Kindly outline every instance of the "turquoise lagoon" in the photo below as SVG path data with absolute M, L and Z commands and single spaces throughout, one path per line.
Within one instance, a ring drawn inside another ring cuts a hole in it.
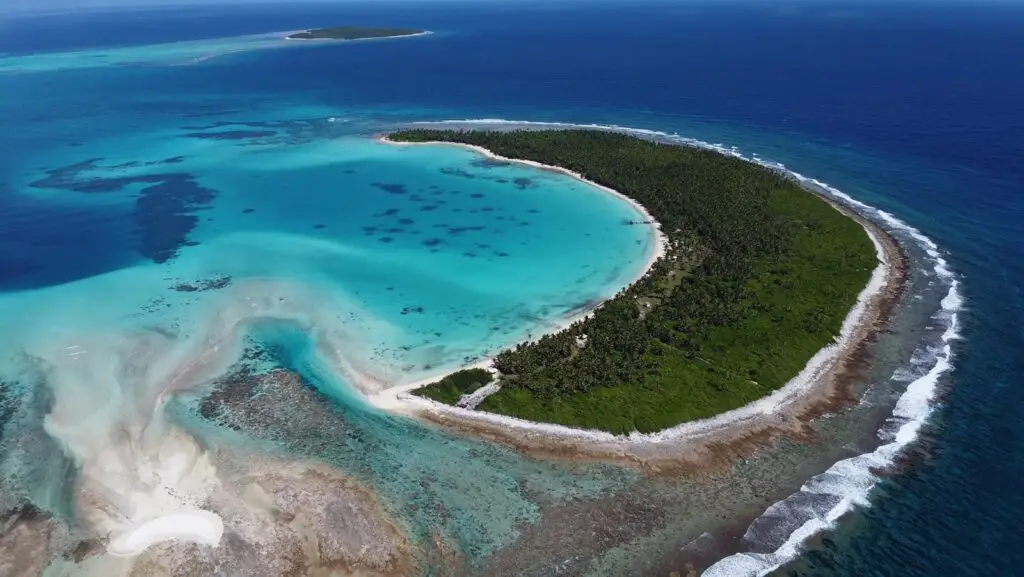
M 471 151 L 447 147 L 404 147 L 381 144 L 366 136 L 296 136 L 289 121 L 274 121 L 274 129 L 222 126 L 178 136 L 168 133 L 132 137 L 134 144 L 160 143 L 150 151 L 117 140 L 89 146 L 89 153 L 103 158 L 50 177 L 53 183 L 27 182 L 22 190 L 37 202 L 61 203 L 83 213 L 98 211 L 135 219 L 120 232 L 136 241 L 103 256 L 108 270 L 60 284 L 4 293 L 0 305 L 4 317 L 30 329 L 25 333 L 4 335 L 6 347 L 17 348 L 17 342 L 54 342 L 55 335 L 72 346 L 107 333 L 153 326 L 174 327 L 189 339 L 215 330 L 210 320 L 246 302 L 246 311 L 236 313 L 303 318 L 352 363 L 389 384 L 401 384 L 476 360 L 557 323 L 615 293 L 640 274 L 654 246 L 651 228 L 628 224 L 639 219 L 633 206 L 568 176 L 521 165 L 493 162 Z M 86 232 L 111 236 L 110 222 Z M 21 284 L 34 280 L 31 273 L 15 280 Z M 200 291 L 204 282 L 225 286 Z M 37 282 L 46 282 L 47 271 L 41 271 Z
M 488 159 L 473 151 L 449 146 L 399 146 L 380 143 L 373 136 L 395 124 L 339 109 L 286 103 L 257 109 L 220 101 L 144 115 L 134 103 L 83 104 L 90 112 L 49 110 L 5 160 L 9 182 L 0 317 L 11 330 L 0 332 L 0 374 L 7 399 L 19 399 L 3 437 L 3 505 L 27 502 L 74 527 L 76 472 L 127 430 L 149 431 L 153 422 L 173 422 L 212 448 L 219 446 L 327 462 L 373 490 L 427 557 L 437 532 L 472 563 L 511 543 L 545 505 L 599 495 L 638 482 L 637 473 L 609 466 L 536 462 L 497 446 L 461 438 L 408 418 L 382 412 L 367 403 L 355 380 L 393 386 L 444 373 L 551 329 L 619 291 L 640 274 L 654 248 L 654 234 L 631 204 L 564 174 Z M 151 74 L 181 60 L 183 48 L 100 50 L 105 55 L 73 53 L 1 60 L 0 70 L 19 69 L 1 80 L 30 90 L 41 78 L 77 75 Z M 280 368 L 297 373 L 314 396 L 275 396 L 275 410 L 300 427 L 254 421 L 242 405 L 226 408 L 237 413 L 212 419 L 203 404 L 221 380 L 242 371 L 256 379 Z M 142 62 L 154 54 L 164 59 L 154 69 L 86 65 L 82 62 Z M 221 53 L 228 40 L 188 45 L 187 54 Z M 4 108 L 31 115 L 33 104 L 9 101 Z
M 494 116 L 660 128 L 724 139 L 790 160 L 799 143 L 751 137 L 750 133 L 648 110 L 641 96 L 659 93 L 614 79 L 607 84 L 636 95 L 635 106 L 615 100 L 616 90 L 581 90 L 602 78 L 585 67 L 553 70 L 520 55 L 524 45 L 518 35 L 490 37 L 509 57 L 483 59 L 478 70 L 434 65 L 462 61 L 486 45 L 452 20 L 447 31 L 422 14 L 436 35 L 376 42 L 302 44 L 282 41 L 280 34 L 146 45 L 143 31 L 132 37 L 137 46 L 0 56 L 0 195 L 4 202 L 0 233 L 0 423 L 0 510 L 30 505 L 67 526 L 77 526 L 76 492 L 90 463 L 109 446 L 160 433 L 165 422 L 182 428 L 209 449 L 325 462 L 371 491 L 410 538 L 425 575 L 447 564 L 445 549 L 464 559 L 464 574 L 664 574 L 681 570 L 688 555 L 707 567 L 714 560 L 699 551 L 707 534 L 728 538 L 840 459 L 879 445 L 876 432 L 907 383 L 895 378 L 942 297 L 924 274 L 915 279 L 921 304 L 879 342 L 879 349 L 892 351 L 869 377 L 877 399 L 816 426 L 825 441 L 817 445 L 782 442 L 719 476 L 649 477 L 621 466 L 542 461 L 371 407 L 356 386 L 364 376 L 390 387 L 447 371 L 546 330 L 622 288 L 641 272 L 655 241 L 630 205 L 559 173 L 491 162 L 470 151 L 449 147 L 399 147 L 377 143 L 373 135 L 411 122 Z M 281 26 L 276 12 L 240 35 Z M 818 176 L 817 155 L 792 161 Z M 280 368 L 300 376 L 299 384 L 273 381 Z M 504 19 L 487 16 L 472 26 L 501 28 Z M 599 108 L 587 108 L 588 97 L 602 94 L 611 99 Z M 568 36 L 561 56 L 584 54 Z M 484 75 L 488 82 L 465 82 L 466 73 Z M 623 72 L 654 58 L 630 59 Z M 125 451 L 123 470 L 131 470 L 133 452 Z

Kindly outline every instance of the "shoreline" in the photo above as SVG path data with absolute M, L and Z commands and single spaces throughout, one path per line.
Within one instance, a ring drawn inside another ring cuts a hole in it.
M 285 32 L 283 38 L 284 40 L 309 42 L 314 41 L 348 42 L 366 40 L 378 40 L 415 37 L 433 34 L 433 32 L 428 30 L 411 34 L 407 34 L 388 36 L 369 37 L 348 39 L 340 38 L 293 38 L 292 36 L 296 34 L 309 33 L 316 29 L 308 29 L 306 30 L 301 30 Z
M 418 417 L 459 432 L 509 445 L 527 454 L 545 457 L 626 461 L 654 471 L 703 468 L 712 463 L 726 464 L 780 436 L 808 437 L 807 422 L 854 402 L 849 387 L 870 355 L 866 348 L 885 327 L 907 280 L 907 260 L 895 238 L 847 204 L 802 183 L 804 189 L 829 203 L 832 207 L 861 224 L 874 245 L 879 262 L 845 319 L 836 341 L 820 349 L 794 378 L 763 398 L 710 418 L 682 423 L 654 433 L 617 435 L 603 431 L 582 429 L 460 408 L 410 394 L 413 390 L 439 380 L 455 371 L 382 390 L 369 396 L 371 403 L 379 408 Z M 663 254 L 667 241 L 656 220 L 637 202 L 619 192 L 586 180 L 581 175 L 560 167 L 500 156 L 483 147 L 451 142 L 398 143 L 381 134 L 376 141 L 395 146 L 448 145 L 469 149 L 492 159 L 513 162 L 570 175 L 631 203 L 657 231 L 658 245 L 638 279 L 643 277 Z M 457 370 L 469 368 L 490 368 L 490 359 Z M 550 331 L 557 332 L 579 319 L 573 318 Z
M 668 237 L 663 233 L 661 225 L 642 205 L 631 198 L 615 190 L 586 179 L 580 174 L 564 168 L 528 160 L 510 158 L 499 155 L 483 147 L 467 144 L 447 142 L 397 142 L 389 140 L 386 134 L 376 136 L 375 140 L 380 143 L 395 146 L 428 146 L 445 145 L 458 147 L 478 153 L 491 160 L 525 165 L 542 170 L 564 174 L 626 202 L 642 217 L 642 224 L 652 228 L 654 235 L 654 246 L 641 272 L 627 286 L 632 285 L 649 273 L 656 262 L 666 255 L 668 246 Z M 407 414 L 416 414 L 419 407 L 411 406 L 407 397 L 414 390 L 436 382 L 457 371 L 483 367 L 493 373 L 493 356 L 487 359 L 405 384 L 384 388 L 368 395 L 370 403 L 381 409 Z M 542 334 L 554 334 L 566 329 L 576 322 L 587 319 L 609 299 L 605 299 L 598 304 L 561 319 L 546 326 L 547 330 Z M 375 387 L 387 384 L 364 375 L 359 378 L 366 384 L 370 380 Z M 517 342 L 503 348 L 504 349 L 516 347 Z M 414 396 L 412 400 L 424 399 Z M 446 407 L 451 407 L 440 403 L 436 403 Z

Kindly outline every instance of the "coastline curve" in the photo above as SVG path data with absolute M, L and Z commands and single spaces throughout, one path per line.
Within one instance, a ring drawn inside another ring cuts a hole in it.
M 740 153 L 739 149 L 664 132 L 611 125 L 515 121 L 500 119 L 469 119 L 415 123 L 420 126 L 525 128 L 580 128 L 618 132 L 658 141 L 717 151 L 779 172 L 859 220 L 886 261 L 881 262 L 843 324 L 843 336 L 855 333 L 858 319 L 873 308 L 864 303 L 890 293 L 885 313 L 890 314 L 899 298 L 899 286 L 887 291 L 889 282 L 896 280 L 901 287 L 907 285 L 907 260 L 895 235 L 923 252 L 931 270 L 924 273 L 946 291 L 939 308 L 931 317 L 941 331 L 938 348 L 922 345 L 925 370 L 910 381 L 877 434 L 880 444 L 872 451 L 838 461 L 822 473 L 809 479 L 796 493 L 768 508 L 756 519 L 730 554 L 707 568 L 704 575 L 766 575 L 797 558 L 810 537 L 835 527 L 840 519 L 856 508 L 871 507 L 869 496 L 880 479 L 917 440 L 934 411 L 941 379 L 955 368 L 953 342 L 959 339 L 959 312 L 964 305 L 959 279 L 936 243 L 915 228 L 887 212 L 857 200 L 822 181 L 804 175 L 778 163 Z M 623 462 L 657 473 L 728 464 L 781 434 L 799 434 L 803 418 L 827 415 L 828 403 L 795 419 L 779 415 L 773 424 L 771 413 L 756 410 L 764 398 L 729 413 L 739 417 L 742 410 L 752 414 L 752 418 L 735 420 L 732 439 L 714 436 L 712 427 L 701 428 L 692 422 L 651 434 L 616 435 L 532 422 L 460 409 L 404 393 L 399 396 L 405 407 L 416 406 L 415 414 L 454 430 L 503 443 L 530 454 L 556 458 L 611 460 Z M 802 507 L 796 528 L 786 529 L 781 543 L 748 551 L 750 532 L 762 519 L 769 523 L 780 513 L 793 515 L 786 507 L 787 501 L 805 494 L 830 496 L 821 508 Z M 835 365 L 836 345 L 821 349 L 798 376 L 774 394 L 779 394 L 807 372 L 816 373 L 815 365 L 831 355 Z M 765 426 L 739 431 L 735 424 L 748 425 L 760 415 Z M 862 331 L 861 345 L 868 344 L 872 330 Z M 858 403 L 859 399 L 845 399 L 847 405 Z M 887 278 L 879 287 L 879 275 Z
M 839 375 L 833 374 L 850 354 L 872 338 L 875 329 L 881 324 L 881 309 L 891 309 L 891 303 L 882 302 L 895 299 L 905 278 L 905 260 L 895 240 L 882 229 L 856 212 L 854 204 L 803 186 L 861 225 L 873 243 L 879 263 L 872 272 L 870 280 L 845 318 L 837 341 L 820 349 L 794 378 L 768 395 L 743 406 L 709 418 L 685 422 L 657 432 L 619 435 L 608 432 L 533 421 L 498 414 L 460 408 L 410 394 L 414 390 L 444 377 L 440 375 L 399 386 L 387 388 L 371 396 L 371 402 L 379 408 L 418 416 L 451 427 L 510 444 L 528 452 L 581 454 L 598 458 L 626 459 L 659 469 L 671 462 L 703 461 L 711 446 L 742 440 L 771 428 L 799 435 L 803 421 L 826 412 L 823 407 L 833 408 L 841 392 L 834 382 Z M 638 278 L 642 278 L 665 252 L 667 238 L 646 208 L 624 194 L 586 179 L 580 174 L 561 167 L 501 156 L 481 146 L 449 142 L 395 142 L 382 135 L 377 137 L 378 142 L 399 146 L 443 144 L 465 148 L 492 159 L 523 164 L 569 175 L 628 202 L 654 225 L 658 237 L 657 248 Z M 509 121 L 509 125 L 545 128 L 582 128 L 634 133 L 626 128 L 554 123 L 521 123 Z M 731 148 L 709 145 L 703 146 L 775 170 L 785 170 L 780 166 L 744 157 Z M 489 360 L 465 368 L 491 368 Z M 579 319 L 574 318 L 550 331 L 557 332 Z M 637 131 L 640 136 L 650 138 L 663 133 Z M 474 121 L 445 121 L 437 124 L 474 124 Z M 494 124 L 499 121 L 484 119 L 478 124 Z

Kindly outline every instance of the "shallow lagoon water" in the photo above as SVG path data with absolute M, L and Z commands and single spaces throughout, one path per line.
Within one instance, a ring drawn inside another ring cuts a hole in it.
M 376 143 L 366 136 L 337 136 L 329 119 L 315 121 L 276 121 L 258 131 L 191 126 L 175 141 L 168 133 L 133 138 L 160 143 L 156 151 L 126 147 L 122 141 L 89 145 L 90 157 L 32 178 L 19 193 L 25 206 L 35 200 L 79 213 L 103 213 L 103 238 L 86 222 L 76 231 L 66 229 L 77 224 L 61 220 L 62 234 L 86 240 L 88 254 L 76 255 L 78 268 L 23 250 L 6 253 L 8 259 L 34 263 L 7 283 L 17 290 L 4 295 L 7 318 L 33 314 L 33 331 L 78 330 L 83 338 L 138 323 L 169 323 L 187 326 L 201 306 L 221 307 L 221 296 L 244 288 L 247 282 L 294 284 L 323 297 L 285 293 L 293 313 L 317 314 L 353 336 L 337 346 L 359 344 L 363 351 L 346 353 L 357 363 L 393 384 L 451 367 L 526 337 L 529 332 L 613 294 L 638 274 L 654 244 L 651 229 L 627 224 L 638 217 L 633 207 L 566 176 L 515 165 L 492 163 L 473 153 L 452 148 L 396 147 Z M 34 238 L 20 237 L 19 242 L 66 255 L 46 229 L 34 224 Z M 58 323 L 41 322 L 36 310 L 49 310 Z M 224 283 L 224 290 L 209 290 L 202 282 Z
M 559 500 L 598 494 L 637 477 L 619 468 L 577 468 L 522 459 L 505 449 L 466 441 L 369 406 L 353 379 L 370 378 L 386 388 L 468 364 L 558 324 L 614 294 L 640 274 L 654 246 L 654 233 L 633 206 L 566 175 L 487 159 L 474 152 L 451 147 L 401 147 L 375 142 L 373 132 L 388 125 L 277 107 L 266 116 L 250 112 L 174 115 L 147 118 L 132 130 L 110 131 L 111 113 L 39 123 L 31 138 L 50 143 L 22 151 L 8 197 L 17 210 L 8 215 L 0 316 L 22 330 L 3 333 L 3 377 L 12 397 L 34 398 L 40 388 L 51 391 L 50 401 L 22 404 L 8 434 L 6 499 L 25 500 L 60 518 L 72 520 L 74 475 L 52 475 L 53 469 L 95 462 L 122 430 L 147 429 L 166 418 L 197 435 L 209 446 L 250 446 L 258 452 L 324 460 L 372 488 L 405 524 L 412 538 L 428 543 L 439 531 L 472 561 L 511 543 L 522 524 L 538 520 L 538 505 L 528 492 Z M 308 428 L 281 430 L 226 405 L 212 422 L 204 396 L 226 376 L 243 369 L 258 378 L 283 369 L 297 374 L 318 394 L 312 399 L 282 397 L 276 410 Z M 18 74 L 67 73 L 85 54 L 41 56 L 46 64 Z M 57 147 L 37 131 L 48 129 L 54 137 L 69 129 L 85 139 Z M 311 423 L 311 402 L 335 407 L 333 415 Z M 110 54 L 115 59 L 163 52 L 132 48 Z M 43 458 L 29 459 L 29 444 Z

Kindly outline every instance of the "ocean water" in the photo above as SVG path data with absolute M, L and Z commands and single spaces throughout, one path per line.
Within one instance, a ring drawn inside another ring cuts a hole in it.
M 76 13 L 0 19 L 0 226 L 0 294 L 5 396 L 33 399 L 36 414 L 48 407 L 30 381 L 23 351 L 46 360 L 57 404 L 71 415 L 135 410 L 129 402 L 103 402 L 120 394 L 119 367 L 147 366 L 133 387 L 155 397 L 155 386 L 214 344 L 229 345 L 190 377 L 222 371 L 246 343 L 286 352 L 269 364 L 294 368 L 334 403 L 351 436 L 326 425 L 304 436 L 276 429 L 246 434 L 295 454 L 323 458 L 372 485 L 412 529 L 423 533 L 440 521 L 407 503 L 420 478 L 436 479 L 421 505 L 443 504 L 454 516 L 445 526 L 481 568 L 553 505 L 647 485 L 626 470 L 592 470 L 523 459 L 506 450 L 462 439 L 366 408 L 334 365 L 395 385 L 481 357 L 612 293 L 635 276 L 652 247 L 649 231 L 627 224 L 632 208 L 560 175 L 491 163 L 460 149 L 390 147 L 371 140 L 381 130 L 414 122 L 483 119 L 616 125 L 693 138 L 785 166 L 884 211 L 874 216 L 902 234 L 918 268 L 921 322 L 900 332 L 888 375 L 878 375 L 878 411 L 897 415 L 864 450 L 911 435 L 916 449 L 881 481 L 863 471 L 883 459 L 860 463 L 817 457 L 794 500 L 768 499 L 782 536 L 754 527 L 720 553 L 759 552 L 725 561 L 726 574 L 759 574 L 773 569 L 799 575 L 983 575 L 1020 573 L 1021 453 L 1024 425 L 1020 417 L 1024 307 L 1024 164 L 1024 77 L 1012 71 L 1024 58 L 1024 10 L 1010 3 L 790 3 L 555 2 L 542 6 L 427 3 L 218 7 Z M 54 482 L 66 451 L 20 419 L 32 412 L 23 408 L 5 429 L 4 475 L 42 507 L 60 514 L 68 487 Z M 338 21 L 428 28 L 436 33 L 420 38 L 299 46 L 274 34 Z M 196 399 L 181 399 L 168 412 L 213 444 L 231 439 L 203 419 Z M 651 574 L 621 548 L 589 564 L 589 574 Z M 76 438 L 116 417 L 48 421 L 57 438 Z M 135 334 L 164 334 L 156 361 L 137 349 Z M 801 549 L 790 536 L 799 528 L 833 527 Z M 630 552 L 654 556 L 691 539 L 658 546 L 639 543 Z M 10 439 L 36 441 L 35 461 Z M 806 506 L 806 494 L 826 495 L 825 505 Z M 452 454 L 474 455 L 449 466 Z

